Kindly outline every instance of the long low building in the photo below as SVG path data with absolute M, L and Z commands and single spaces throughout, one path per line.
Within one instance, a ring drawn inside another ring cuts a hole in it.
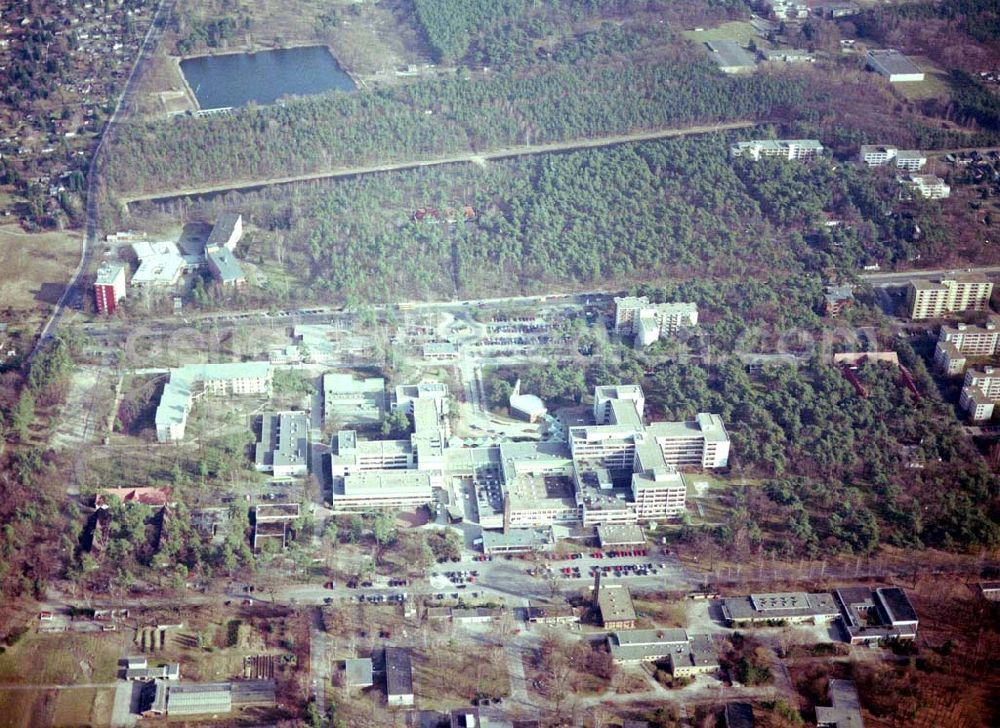
M 909 58 L 896 49 L 873 49 L 866 52 L 866 64 L 872 70 L 887 78 L 891 83 L 924 81 L 925 73 Z
M 416 508 L 431 503 L 433 498 L 432 477 L 428 472 L 416 470 L 370 470 L 361 471 L 347 475 L 339 488 L 335 484 L 332 499 L 332 508 L 334 512 L 347 511 L 364 511 L 380 509 L 402 510 Z
M 482 545 L 484 554 L 495 555 L 550 550 L 553 546 L 555 541 L 551 526 L 542 528 L 520 529 L 512 530 L 506 533 L 498 531 L 482 531 Z
M 733 627 L 773 622 L 800 623 L 813 623 L 817 624 L 832 622 L 840 616 L 840 611 L 832 595 L 828 593 L 787 592 L 789 593 L 760 593 L 742 597 L 727 598 L 722 600 L 722 612 L 725 620 Z
M 602 548 L 629 547 L 640 547 L 645 546 L 646 540 L 641 528 L 636 524 L 622 525 L 601 524 L 596 527 L 596 531 L 599 543 Z
M 566 624 L 575 623 L 580 621 L 579 615 L 573 607 L 566 603 L 554 604 L 548 602 L 530 601 L 525 614 L 528 622 L 536 624 Z
M 678 628 L 666 628 L 662 629 L 642 629 L 620 630 L 609 634 L 607 639 L 610 653 L 615 662 L 626 664 L 665 659 L 673 653 L 686 651 L 689 639 L 686 630 Z

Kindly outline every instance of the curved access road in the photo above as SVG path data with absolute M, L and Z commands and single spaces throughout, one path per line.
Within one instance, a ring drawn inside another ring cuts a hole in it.
M 57 303 L 50 317 L 45 323 L 27 360 L 29 367 L 44 344 L 53 337 L 64 314 L 68 301 L 83 294 L 80 288 L 81 279 L 87 271 L 99 233 L 97 200 L 99 161 L 107 140 L 117 124 L 122 111 L 128 106 L 134 94 L 139 71 L 150 50 L 155 47 L 161 35 L 164 24 L 163 20 L 172 10 L 176 0 L 161 0 L 157 7 L 136 58 L 114 110 L 102 129 L 98 144 L 90 160 L 87 173 L 87 194 L 85 234 L 82 238 L 80 260 L 66 288 Z
M 723 131 L 752 127 L 765 122 L 757 121 L 738 121 L 679 128 L 665 129 L 533 145 L 520 145 L 476 152 L 471 151 L 410 160 L 341 168 L 333 170 L 295 175 L 242 180 L 215 184 L 202 185 L 146 194 L 120 196 L 120 201 L 127 203 L 218 193 L 331 178 L 356 176 L 367 174 L 460 163 L 482 163 L 491 160 L 610 146 L 675 137 L 706 134 Z

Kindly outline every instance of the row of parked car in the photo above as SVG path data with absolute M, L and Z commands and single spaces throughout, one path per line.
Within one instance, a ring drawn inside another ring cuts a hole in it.
M 393 593 L 387 594 L 358 595 L 358 603 L 369 603 L 373 604 L 398 602 L 401 603 L 407 600 L 407 593 Z
M 659 573 L 660 569 L 654 564 L 618 564 L 607 566 L 591 566 L 590 572 L 593 576 L 598 570 L 604 575 L 627 576 L 640 576 L 655 575 Z
M 444 576 L 448 578 L 453 584 L 470 583 L 474 582 L 475 578 L 479 576 L 479 572 L 477 570 L 467 571 L 452 571 L 444 572 Z M 437 573 L 432 573 L 432 576 L 437 576 Z

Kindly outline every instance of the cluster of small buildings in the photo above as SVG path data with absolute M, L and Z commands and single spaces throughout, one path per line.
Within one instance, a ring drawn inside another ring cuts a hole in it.
M 631 296 L 614 298 L 615 310 L 614 332 L 622 336 L 635 336 L 635 347 L 640 348 L 650 345 L 660 339 L 673 336 L 681 329 L 696 327 L 698 319 L 698 310 L 696 304 L 688 302 L 666 303 L 653 304 L 645 297 L 636 297 Z
M 16 94 L 17 101 L 0 108 L 0 154 L 18 181 L 48 191 L 39 220 L 31 210 L 26 213 L 33 223 L 41 224 L 67 211 L 60 199 L 65 191 L 81 192 L 85 184 L 84 175 L 92 146 L 101 127 L 102 109 L 122 88 L 152 15 L 150 3 L 49 3 L 39 6 L 5 0 L 0 5 L 0 65 L 10 93 Z M 0 215 L 10 215 L 13 204 L 0 210 Z M 52 55 L 58 53 L 58 63 L 52 63 Z M 25 81 L 32 87 L 26 92 Z
M 875 644 L 890 639 L 915 640 L 918 624 L 917 615 L 909 599 L 900 587 L 848 587 L 821 593 L 791 592 L 754 594 L 722 599 L 723 618 L 733 627 L 740 627 L 781 623 L 800 624 L 840 624 L 845 640 L 851 644 Z
M 108 242 L 118 243 L 126 240 L 131 242 L 131 249 L 137 261 L 136 270 L 131 274 L 130 285 L 139 288 L 169 288 L 177 285 L 184 274 L 205 267 L 219 284 L 225 287 L 238 287 L 245 283 L 246 277 L 233 252 L 243 235 L 243 220 L 240 214 L 223 214 L 213 227 L 203 248 L 181 249 L 177 243 L 170 241 L 149 241 L 142 235 L 131 233 L 108 234 Z M 109 315 L 113 313 L 118 303 L 126 297 L 129 283 L 125 264 L 118 261 L 106 261 L 99 267 L 94 287 L 94 292 L 97 311 Z
M 915 194 L 925 199 L 944 199 L 950 196 L 950 187 L 943 179 L 933 174 L 917 174 L 927 163 L 927 156 L 919 150 L 901 150 L 893 146 L 885 145 L 861 145 L 860 150 L 860 160 L 870 168 L 892 165 L 897 169 L 904 170 L 910 174 L 897 176 L 896 180 L 900 187 L 900 198 L 911 199 Z

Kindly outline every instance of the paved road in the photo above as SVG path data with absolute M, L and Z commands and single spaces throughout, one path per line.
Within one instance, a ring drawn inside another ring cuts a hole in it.
M 64 684 L 6 684 L 0 683 L 0 692 L 9 691 L 26 691 L 49 690 L 82 689 L 104 689 L 117 688 L 126 683 L 120 681 L 112 683 L 86 683 Z
M 113 132 L 122 111 L 128 106 L 134 93 L 138 71 L 150 50 L 154 48 L 160 37 L 164 20 L 172 11 L 176 0 L 161 0 L 154 14 L 150 25 L 114 110 L 105 125 L 88 167 L 87 178 L 86 230 L 81 242 L 81 253 L 80 260 L 67 286 L 42 329 L 34 347 L 28 357 L 29 366 L 41 348 L 54 334 L 65 312 L 67 302 L 72 298 L 84 295 L 80 282 L 88 267 L 99 235 L 98 214 L 99 161 L 107 140 Z
M 971 268 L 957 269 L 953 268 L 935 269 L 924 269 L 896 272 L 886 272 L 866 273 L 858 276 L 873 286 L 904 282 L 910 279 L 919 278 L 927 278 L 951 274 L 978 273 L 986 275 L 995 275 L 1000 274 L 1000 266 L 980 266 Z
M 128 728 L 136 723 L 137 716 L 131 712 L 132 708 L 132 700 L 134 689 L 134 683 L 128 681 L 124 681 L 116 685 L 111 721 L 112 728 Z
M 312 623 L 310 627 L 310 654 L 311 676 L 311 688 L 320 715 L 326 716 L 326 686 L 330 670 L 330 662 L 328 656 L 326 636 L 322 623 L 322 616 L 319 609 L 315 609 L 312 613 Z
M 515 157 L 609 146 L 674 137 L 705 134 L 728 130 L 751 127 L 763 122 L 751 121 L 740 121 L 680 128 L 674 128 L 537 145 L 520 145 L 479 152 L 469 152 L 419 159 L 343 168 L 337 170 L 295 175 L 253 179 L 190 187 L 139 195 L 124 195 L 120 199 L 127 203 L 230 191 L 339 177 L 349 177 L 373 173 L 402 170 L 459 163 L 471 163 L 482 164 L 486 161 Z

